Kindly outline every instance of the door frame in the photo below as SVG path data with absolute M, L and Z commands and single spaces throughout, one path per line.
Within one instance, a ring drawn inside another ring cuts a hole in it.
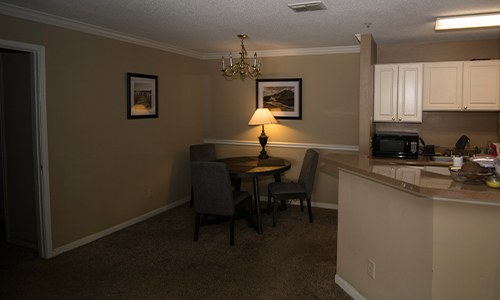
M 0 39 L 0 47 L 3 48 L 27 52 L 32 54 L 33 60 L 32 70 L 34 85 L 34 95 L 33 95 L 35 107 L 34 121 L 35 135 L 35 164 L 39 173 L 35 175 L 37 188 L 36 207 L 38 251 L 39 256 L 43 258 L 49 258 L 53 256 L 52 241 L 50 197 L 49 172 L 47 122 L 46 99 L 45 47 L 38 45 Z

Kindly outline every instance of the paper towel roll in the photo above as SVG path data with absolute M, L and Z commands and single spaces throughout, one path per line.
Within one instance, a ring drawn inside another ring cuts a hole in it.
M 463 157 L 461 156 L 454 156 L 453 159 L 453 166 L 456 167 L 462 167 L 463 163 Z

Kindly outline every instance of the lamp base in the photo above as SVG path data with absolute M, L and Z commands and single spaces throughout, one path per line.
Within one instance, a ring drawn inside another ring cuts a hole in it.
M 259 137 L 259 141 L 262 147 L 262 149 L 259 156 L 257 157 L 260 159 L 268 159 L 269 157 L 266 152 L 265 147 L 267 143 L 268 138 L 265 134 L 264 130 L 262 130 L 262 132 L 260 136 Z
M 262 150 L 259 156 L 257 157 L 260 159 L 268 159 L 269 157 L 266 152 L 265 150 Z

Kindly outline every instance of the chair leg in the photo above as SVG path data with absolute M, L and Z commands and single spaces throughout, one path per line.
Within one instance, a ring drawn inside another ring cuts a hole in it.
M 299 199 L 300 203 L 301 212 L 304 212 L 303 199 L 301 198 Z
M 277 205 L 278 199 L 275 197 L 274 196 L 272 200 L 273 204 L 273 222 L 272 226 L 275 227 L 276 227 L 276 221 L 277 209 Z
M 230 244 L 231 246 L 234 245 L 234 216 L 235 215 L 231 216 L 230 221 Z
M 194 241 L 198 241 L 199 233 L 200 223 L 201 215 L 200 213 L 196 213 L 195 222 L 194 240 Z
M 241 191 L 241 178 L 231 178 L 231 183 L 234 188 L 235 191 Z
M 311 199 L 309 198 L 307 198 L 307 204 L 308 208 L 309 220 L 311 224 L 313 221 L 312 214 Z
M 190 203 L 190 207 L 193 207 L 194 203 L 193 189 L 191 186 L 191 194 Z
M 267 210 L 267 214 L 270 214 L 272 209 L 271 204 L 272 206 L 271 199 L 271 193 L 268 192 L 268 199 Z

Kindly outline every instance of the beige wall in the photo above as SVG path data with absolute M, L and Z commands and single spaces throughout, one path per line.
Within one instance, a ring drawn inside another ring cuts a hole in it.
M 48 123 L 48 138 L 53 247 L 58 247 L 103 230 L 166 205 L 189 195 L 188 144 L 201 142 L 203 137 L 203 113 L 202 90 L 204 78 L 200 60 L 75 31 L 27 21 L 0 15 L 0 38 L 15 41 L 46 46 L 46 91 Z M 159 119 L 149 119 L 127 120 L 126 115 L 126 72 L 130 72 L 159 75 Z
M 374 91 L 373 87 L 374 77 L 373 65 L 376 64 L 377 48 L 374 40 L 371 34 L 363 34 L 361 37 L 360 70 L 360 81 L 359 85 L 360 95 L 359 103 L 360 101 L 359 134 L 358 140 L 359 146 L 359 153 L 362 154 L 367 155 L 371 153 L 371 143 L 370 145 L 371 137 L 375 130 L 375 126 L 373 122 L 373 101 Z
M 476 299 L 493 300 L 500 299 L 500 207 L 496 206 L 477 205 L 439 201 L 435 201 L 434 205 L 433 240 L 433 284 L 432 299 L 450 299 L 461 300 Z
M 359 85 L 359 53 L 352 54 L 337 54 L 262 58 L 262 79 L 283 78 L 302 78 L 302 120 L 288 120 L 280 119 L 278 125 L 269 125 L 265 127 L 270 142 L 314 143 L 323 144 L 350 145 L 358 145 Z M 206 71 L 210 78 L 210 94 L 211 104 L 208 112 L 211 116 L 205 137 L 215 139 L 227 139 L 256 141 L 261 131 L 260 127 L 247 125 L 256 108 L 256 82 L 248 79 L 229 81 L 225 80 L 220 74 L 220 60 L 211 60 L 205 62 Z
M 419 62 L 454 61 L 463 61 L 470 60 L 474 58 L 481 58 L 500 59 L 500 39 L 497 40 L 486 40 L 436 43 L 414 43 L 398 44 L 378 45 L 377 54 L 377 60 L 379 64 L 392 63 Z

